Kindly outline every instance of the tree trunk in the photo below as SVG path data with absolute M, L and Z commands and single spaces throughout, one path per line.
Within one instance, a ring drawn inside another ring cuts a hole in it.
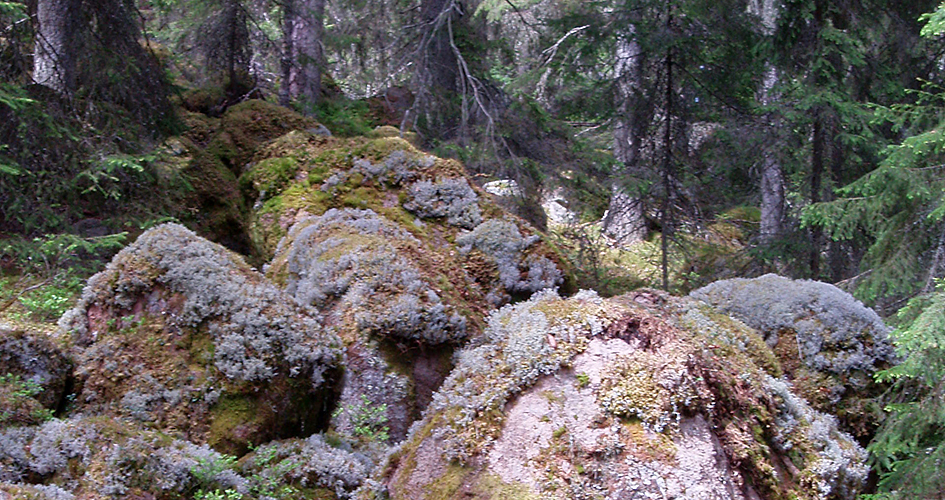
M 294 0 L 284 0 L 283 7 L 283 22 L 282 26 L 283 44 L 283 48 L 280 61 L 282 77 L 279 93 L 279 104 L 288 108 L 293 97 L 290 90 L 292 77 L 292 70 L 294 63 L 294 55 L 295 51 L 293 37 L 296 5 Z
M 298 16 L 294 19 L 291 36 L 294 52 L 293 62 L 290 74 L 290 94 L 295 98 L 300 99 L 308 105 L 313 105 L 318 102 L 320 95 L 322 70 L 324 66 L 324 57 L 322 47 L 324 20 L 325 0 L 295 0 L 296 9 L 294 13 Z
M 615 71 L 616 75 L 617 99 L 616 105 L 617 113 L 614 129 L 614 156 L 620 166 L 616 173 L 617 180 L 612 183 L 612 194 L 607 213 L 603 221 L 603 231 L 615 240 L 621 245 L 633 243 L 644 240 L 647 234 L 643 204 L 640 198 L 628 193 L 621 182 L 635 173 L 639 147 L 639 127 L 634 115 L 635 109 L 634 102 L 639 75 L 640 49 L 631 26 L 626 37 L 619 39 L 617 43 Z
M 75 88 L 76 49 L 75 45 L 76 27 L 75 22 L 79 15 L 76 0 L 39 0 L 37 6 L 37 15 L 38 27 L 34 60 L 34 80 L 38 83 L 50 88 L 63 95 L 69 95 Z
M 666 58 L 666 66 L 665 113 L 664 150 L 662 175 L 663 191 L 663 197 L 661 211 L 661 252 L 662 286 L 664 291 L 669 291 L 668 263 L 669 241 L 673 234 L 672 199 L 672 189 L 671 182 L 674 175 L 672 171 L 673 164 L 672 157 L 672 131 L 673 95 L 675 91 L 673 81 L 673 53 L 671 49 Z M 671 26 L 672 18 L 671 16 L 666 25 Z
M 810 191 L 810 204 L 821 202 L 822 179 L 824 168 L 825 141 L 824 119 L 820 116 L 815 116 L 813 126 L 813 138 L 811 164 Z M 818 279 L 820 275 L 820 256 L 823 243 L 823 230 L 819 226 L 815 226 L 810 229 L 811 241 L 811 248 L 809 256 L 809 260 L 811 279 Z
M 416 55 L 417 98 L 415 102 L 418 113 L 425 121 L 423 128 L 431 136 L 442 138 L 463 137 L 466 116 L 465 101 L 458 109 L 455 102 L 457 96 L 465 100 L 466 94 L 460 87 L 459 61 L 452 46 L 451 31 L 457 28 L 453 25 L 459 18 L 460 6 L 456 0 L 422 0 L 420 8 L 421 29 L 419 50 Z
M 455 15 L 454 10 L 455 0 L 422 0 L 421 5 L 421 16 L 429 31 L 428 45 L 426 51 L 424 69 L 429 74 L 429 82 L 433 91 L 453 91 L 457 89 L 458 70 L 457 61 L 453 50 L 447 23 Z
M 761 200 L 760 241 L 763 245 L 770 243 L 783 231 L 784 211 L 784 184 L 782 166 L 777 151 L 767 148 L 762 159 L 761 178 Z M 779 2 L 775 0 L 749 0 L 748 12 L 758 17 L 760 23 L 757 30 L 766 36 L 774 33 L 779 15 Z M 759 97 L 760 102 L 767 107 L 772 101 L 772 90 L 779 77 L 778 70 L 767 65 Z M 771 135 L 777 138 L 781 125 L 781 119 L 774 115 L 766 125 Z
M 762 198 L 761 203 L 760 236 L 762 243 L 770 243 L 781 233 L 784 214 L 784 188 L 782 168 L 775 151 L 766 151 L 764 155 L 761 176 L 761 192 Z

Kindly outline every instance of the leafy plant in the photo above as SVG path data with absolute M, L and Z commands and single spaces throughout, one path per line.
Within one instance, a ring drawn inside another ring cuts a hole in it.
M 386 442 L 389 438 L 389 427 L 385 425 L 388 421 L 386 404 L 374 405 L 367 396 L 362 394 L 359 402 L 339 407 L 333 414 L 333 418 L 337 418 L 343 414 L 347 415 L 352 424 L 354 435 L 371 442 Z
M 211 491 L 206 491 L 200 490 L 194 495 L 195 500 L 239 500 L 243 499 L 243 495 L 237 491 L 230 489 L 225 490 L 222 492 L 218 489 Z
M 218 475 L 228 470 L 235 468 L 238 459 L 235 456 L 216 453 L 198 458 L 198 463 L 191 468 L 191 472 L 199 485 L 203 487 L 207 487 L 215 482 Z M 218 497 L 227 499 L 230 497 Z M 217 494 L 215 493 L 203 493 L 206 494 Z
M 8 373 L 0 376 L 0 425 L 16 424 L 31 425 L 45 422 L 53 418 L 52 410 L 44 408 L 36 401 L 36 396 L 43 392 L 44 388 L 33 380 L 23 378 L 19 375 Z
M 31 291 L 19 297 L 18 300 L 29 313 L 34 320 L 40 321 L 55 320 L 68 310 L 72 304 L 73 298 L 81 289 L 81 280 L 75 276 L 62 280 L 57 284 L 51 284 Z

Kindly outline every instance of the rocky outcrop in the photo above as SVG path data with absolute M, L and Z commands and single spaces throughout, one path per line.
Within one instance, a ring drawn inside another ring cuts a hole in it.
M 709 304 L 757 329 L 778 357 L 788 376 L 800 393 L 816 408 L 836 414 L 845 428 L 866 442 L 871 437 L 883 414 L 872 399 L 884 389 L 874 382 L 873 374 L 894 362 L 894 350 L 888 337 L 890 329 L 874 311 L 866 307 L 849 294 L 830 284 L 804 280 L 794 280 L 770 274 L 758 278 L 722 280 L 694 291 L 689 295 Z
M 221 451 L 240 454 L 248 447 L 276 438 L 314 432 L 327 424 L 327 404 L 335 392 L 341 366 L 340 340 L 321 326 L 314 311 L 303 308 L 232 253 L 175 224 L 167 224 L 144 233 L 136 242 L 120 252 L 104 271 L 90 279 L 76 308 L 64 315 L 59 326 L 75 339 L 78 387 L 76 402 L 83 411 L 137 419 L 183 435 L 197 443 L 207 443 Z
M 434 397 L 428 411 L 377 477 L 382 484 L 362 490 L 362 498 L 481 498 L 621 498 L 632 494 L 656 498 L 854 498 L 866 481 L 865 452 L 850 436 L 838 430 L 835 419 L 810 408 L 781 377 L 776 359 L 755 331 L 690 299 L 675 299 L 652 291 L 606 300 L 584 291 L 569 300 L 544 292 L 521 304 L 505 307 L 491 316 L 482 343 L 459 352 L 457 366 Z M 706 328 L 692 328 L 696 316 Z
M 265 273 L 301 304 L 317 308 L 345 340 L 348 367 L 333 427 L 348 436 L 358 431 L 351 416 L 366 406 L 383 408 L 390 440 L 402 439 L 451 368 L 452 349 L 480 333 L 488 309 L 565 282 L 563 260 L 527 223 L 507 215 L 468 181 L 460 164 L 422 153 L 400 137 L 342 139 L 292 132 L 263 146 L 240 182 L 254 206 L 252 236 L 262 254 L 273 257 Z

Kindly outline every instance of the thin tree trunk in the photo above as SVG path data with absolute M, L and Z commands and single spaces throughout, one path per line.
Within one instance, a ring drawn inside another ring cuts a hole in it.
M 822 178 L 824 169 L 825 139 L 825 133 L 823 120 L 822 116 L 815 116 L 813 127 L 813 138 L 811 164 L 810 190 L 810 204 L 821 202 Z M 811 241 L 811 248 L 809 256 L 810 273 L 812 279 L 818 279 L 820 275 L 820 256 L 823 243 L 823 230 L 819 226 L 815 226 L 810 229 Z
M 673 234 L 672 205 L 672 188 L 671 184 L 672 176 L 672 117 L 673 109 L 672 105 L 674 92 L 673 83 L 673 55 L 671 49 L 666 58 L 667 79 L 665 93 L 665 113 L 664 150 L 662 179 L 663 187 L 663 197 L 661 211 L 661 252 L 662 286 L 665 291 L 669 291 L 668 264 L 669 241 Z M 672 18 L 670 16 L 669 25 Z
M 303 100 L 307 105 L 312 106 L 319 101 L 321 89 L 321 78 L 324 62 L 322 43 L 324 28 L 324 22 L 325 0 L 293 0 L 294 9 L 290 10 L 286 15 L 292 19 L 287 23 L 291 30 L 289 35 L 291 39 L 292 63 L 289 69 L 289 92 L 291 97 Z
M 34 80 L 38 83 L 50 88 L 63 95 L 69 95 L 75 89 L 75 71 L 76 63 L 75 44 L 76 27 L 75 22 L 79 14 L 76 0 L 39 0 L 37 6 L 37 16 L 38 26 L 34 63 Z
M 282 26 L 283 46 L 280 63 L 281 65 L 281 75 L 282 79 L 279 94 L 279 101 L 282 106 L 289 106 L 292 98 L 291 89 L 292 70 L 295 56 L 294 39 L 293 35 L 295 18 L 295 0 L 284 0 L 283 7 L 283 21 Z
M 764 155 L 761 176 L 761 193 L 762 197 L 761 204 L 760 237 L 762 243 L 770 243 L 782 232 L 782 223 L 784 216 L 784 186 L 782 168 L 775 151 L 766 151 Z
M 603 221 L 603 231 L 622 245 L 645 240 L 647 231 L 642 200 L 638 197 L 629 194 L 623 186 L 622 181 L 635 173 L 639 147 L 639 126 L 634 117 L 636 92 L 639 77 L 640 49 L 635 39 L 634 28 L 630 26 L 627 36 L 618 40 L 617 46 L 615 71 L 617 82 L 617 113 L 614 129 L 614 157 L 621 165 L 616 173 L 618 178 L 612 185 L 612 194 L 607 213 Z
M 831 282 L 836 283 L 843 280 L 849 259 L 845 253 L 845 249 L 842 241 L 836 241 L 832 239 L 828 243 L 827 250 L 828 260 Z M 831 144 L 830 165 L 830 177 L 832 182 L 832 186 L 841 186 L 844 160 L 842 146 L 839 142 L 839 127 L 835 120 L 831 120 L 834 122 L 831 128 L 831 135 L 834 139 Z M 831 201 L 836 198 L 832 188 L 825 190 L 825 201 Z

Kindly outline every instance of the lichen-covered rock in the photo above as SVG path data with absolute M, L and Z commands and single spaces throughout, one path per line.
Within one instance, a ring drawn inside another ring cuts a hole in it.
M 457 498 L 640 498 L 721 499 L 792 498 L 804 499 L 854 498 L 866 483 L 865 451 L 828 416 L 812 410 L 777 374 L 777 360 L 756 332 L 736 320 L 707 320 L 716 331 L 694 329 L 691 311 L 706 307 L 690 299 L 674 299 L 656 292 L 640 292 L 606 301 L 587 291 L 567 300 L 545 291 L 520 304 L 503 308 L 492 315 L 483 339 L 458 354 L 458 364 L 433 399 L 422 420 L 414 425 L 408 438 L 375 476 L 379 484 L 362 487 L 361 498 L 426 499 Z
M 199 446 L 189 442 L 170 438 L 158 432 L 144 429 L 129 422 L 105 417 L 79 416 L 65 420 L 52 420 L 38 427 L 7 429 L 0 432 L 0 499 L 5 491 L 17 498 L 57 499 L 84 498 L 89 499 L 126 498 L 179 499 L 200 489 L 220 489 L 248 493 L 249 482 L 232 470 L 233 458 L 222 455 L 205 445 Z
M 261 255 L 268 259 L 276 256 L 278 244 L 291 228 L 308 217 L 320 216 L 332 209 L 369 209 L 417 239 L 421 253 L 435 256 L 434 266 L 423 271 L 447 279 L 450 286 L 465 289 L 469 297 L 463 300 L 478 307 L 479 297 L 489 295 L 489 302 L 484 305 L 500 306 L 513 298 L 522 299 L 542 288 L 563 285 L 566 277 L 564 260 L 524 222 L 507 214 L 487 196 L 481 196 L 465 175 L 461 164 L 422 153 L 402 139 L 394 137 L 370 140 L 316 137 L 293 131 L 261 147 L 251 168 L 240 178 L 244 191 L 254 204 L 251 227 L 252 238 Z M 473 230 L 472 234 L 461 234 L 462 229 Z
M 477 203 L 478 197 L 464 177 L 457 179 L 443 179 L 436 182 L 426 181 L 421 181 L 412 185 L 409 190 L 410 200 L 404 204 L 405 208 L 418 216 L 426 218 L 445 218 L 448 224 L 467 229 L 472 229 L 479 225 L 482 221 L 481 213 Z
M 168 431 L 180 432 L 196 443 L 207 443 L 221 451 L 238 454 L 269 439 L 298 435 L 303 429 L 312 432 L 325 424 L 325 404 L 336 389 L 341 354 L 339 338 L 321 327 L 313 310 L 301 307 L 234 254 L 178 225 L 164 224 L 145 233 L 116 256 L 105 270 L 90 279 L 77 306 L 60 319 L 60 328 L 72 335 L 77 346 L 78 409 L 143 420 Z
M 511 221 L 499 219 L 492 219 L 479 224 L 472 232 L 459 236 L 456 240 L 462 254 L 469 255 L 474 249 L 494 264 L 498 273 L 498 287 L 493 288 L 489 296 L 490 301 L 497 307 L 509 301 L 506 293 L 514 295 L 530 294 L 546 288 L 555 288 L 564 282 L 564 274 L 553 261 L 539 253 L 527 253 L 529 249 L 537 244 L 541 239 L 539 235 L 523 237 L 518 227 Z
M 56 345 L 46 335 L 28 332 L 0 324 L 0 376 L 10 376 L 19 377 L 24 383 L 29 382 L 37 387 L 35 398 L 39 404 L 48 409 L 56 409 L 62 399 L 72 367 L 70 362 Z
M 406 231 L 370 210 L 332 209 L 321 216 L 304 219 L 294 226 L 279 247 L 274 265 L 269 268 L 270 275 L 285 286 L 285 290 L 302 304 L 325 308 L 336 302 L 340 303 L 333 314 L 352 317 L 359 332 L 406 342 L 413 341 L 434 345 L 464 338 L 466 334 L 466 319 L 440 298 L 433 280 L 422 272 L 423 262 L 412 262 L 408 257 L 419 253 L 419 241 Z
M 0 482 L 0 500 L 10 500 L 14 499 L 23 500 L 74 500 L 75 496 L 62 488 L 56 486 L 38 485 L 34 485 L 18 483 L 8 483 Z
M 690 295 L 709 304 L 759 330 L 767 343 L 779 358 L 788 376 L 804 397 L 820 410 L 835 412 L 846 429 L 867 442 L 883 415 L 871 400 L 882 390 L 874 381 L 873 374 L 893 362 L 895 354 L 888 337 L 889 329 L 878 315 L 849 294 L 830 284 L 804 280 L 794 280 L 771 274 L 753 279 L 734 279 L 719 281 L 694 291 Z
M 252 239 L 270 261 L 265 273 L 303 305 L 317 307 L 346 342 L 347 364 L 339 408 L 355 408 L 365 403 L 385 408 L 390 440 L 400 440 L 451 368 L 451 350 L 461 342 L 480 333 L 487 310 L 563 282 L 562 258 L 525 223 L 503 213 L 501 209 L 468 181 L 460 163 L 424 154 L 399 137 L 359 138 L 317 137 L 294 131 L 260 147 L 251 167 L 241 177 L 242 188 L 253 204 Z M 501 238 L 510 238 L 510 246 L 488 254 L 493 248 L 470 242 L 465 252 L 458 241 L 465 229 L 485 228 L 474 234 L 492 236 L 488 243 L 501 246 Z M 343 434 L 353 434 L 357 428 L 346 411 L 332 419 L 332 428 Z M 500 216 L 499 231 L 488 231 Z

